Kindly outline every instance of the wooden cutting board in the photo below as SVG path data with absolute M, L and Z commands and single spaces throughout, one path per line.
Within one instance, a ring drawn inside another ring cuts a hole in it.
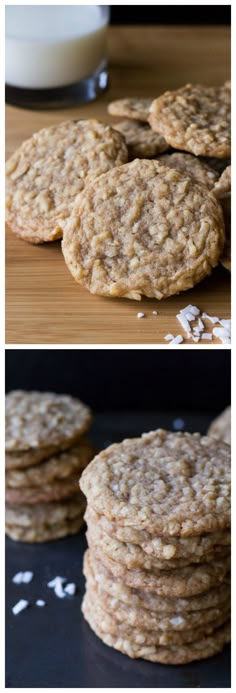
M 6 250 L 6 343 L 53 344 L 166 344 L 165 335 L 170 332 L 175 335 L 182 332 L 176 317 L 180 309 L 191 303 L 198 306 L 201 311 L 224 318 L 230 317 L 230 274 L 220 266 L 204 281 L 192 290 L 159 302 L 153 299 L 143 299 L 139 302 L 122 299 L 107 299 L 91 295 L 76 284 L 65 265 L 59 242 L 34 247 L 18 239 L 7 229 Z M 56 111 L 30 111 L 6 106 L 6 152 L 8 156 L 27 138 L 35 131 L 68 118 L 99 118 L 109 123 L 116 122 L 107 112 L 107 103 L 112 99 L 128 96 L 156 96 L 167 89 L 175 88 L 190 81 L 218 85 L 230 77 L 230 33 L 228 27 L 111 27 L 109 33 L 110 89 L 98 101 L 82 106 Z M 144 319 L 136 319 L 139 311 L 146 313 Z

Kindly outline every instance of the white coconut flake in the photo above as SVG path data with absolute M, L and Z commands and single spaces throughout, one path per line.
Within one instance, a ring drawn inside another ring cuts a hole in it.
M 185 314 L 182 314 L 180 313 L 176 315 L 177 320 L 178 320 L 186 333 L 189 334 L 190 328 L 191 330 L 188 319 L 186 318 Z
M 180 310 L 181 313 L 186 315 L 186 318 L 188 313 L 194 316 L 196 316 L 200 314 L 200 310 L 197 307 L 190 304 L 189 305 L 185 307 L 186 308 Z
M 201 335 L 201 339 L 206 340 L 212 340 L 212 333 L 202 333 Z
M 158 313 L 158 312 L 154 310 L 155 311 L 152 311 L 153 316 L 154 315 L 157 315 Z
M 64 598 L 65 596 L 64 590 L 63 589 L 63 585 L 66 581 L 66 578 L 58 576 L 57 576 L 46 585 L 50 588 L 53 588 L 54 590 L 55 595 L 59 598 Z
M 76 584 L 74 583 L 69 583 L 65 586 L 64 591 L 65 593 L 71 596 L 73 596 L 75 594 L 76 590 Z
M 18 615 L 20 612 L 28 607 L 29 603 L 27 600 L 23 599 L 21 599 L 16 603 L 12 609 L 12 611 L 14 615 Z
M 218 317 L 214 317 L 210 316 L 206 313 L 203 313 L 202 316 L 203 319 L 207 319 L 208 320 L 213 324 L 219 323 L 220 321 L 220 320 Z
M 190 312 L 188 312 L 187 314 L 186 312 L 186 317 L 189 322 L 194 321 L 195 319 L 195 315 Z
M 183 338 L 182 335 L 177 335 L 177 336 L 173 338 L 170 342 L 170 344 L 179 344 L 183 342 Z
M 26 583 L 24 584 L 30 583 L 33 578 L 33 572 L 31 571 L 20 571 L 12 578 L 12 582 L 16 584 Z
M 37 599 L 39 600 L 36 600 L 35 604 L 37 604 L 35 605 L 39 607 L 43 607 L 47 604 L 46 603 L 44 600 L 40 599 Z
M 145 314 L 141 312 L 138 312 L 137 314 L 137 318 L 140 319 L 145 317 Z
M 220 322 L 220 324 L 224 327 L 231 333 L 231 320 L 229 319 L 221 319 Z
M 202 318 L 198 318 L 198 328 L 200 332 L 204 330 L 204 324 L 201 319 Z
M 176 616 L 171 619 L 169 619 L 169 621 L 172 625 L 176 625 L 177 626 L 183 624 L 185 621 L 185 619 L 180 616 Z
M 163 338 L 167 341 L 169 341 L 174 339 L 174 336 L 173 335 L 169 333 L 170 334 L 168 334 Z
M 199 342 L 200 338 L 199 336 L 193 336 L 193 340 L 195 343 Z
M 231 342 L 230 335 L 227 329 L 223 327 L 219 327 L 221 328 L 214 328 L 213 331 L 214 336 L 215 336 L 220 339 L 223 344 L 230 344 Z

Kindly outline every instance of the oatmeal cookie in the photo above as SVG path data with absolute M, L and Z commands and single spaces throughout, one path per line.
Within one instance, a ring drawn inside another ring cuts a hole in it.
M 215 184 L 213 191 L 217 198 L 220 199 L 231 192 L 231 164 L 224 169 L 219 179 Z
M 169 149 L 169 146 L 163 137 L 157 133 L 154 133 L 148 124 L 136 121 L 124 120 L 112 126 L 123 135 L 127 146 L 130 160 L 136 158 L 152 158 L 160 153 Z
M 29 139 L 23 143 L 7 162 L 6 167 L 6 220 L 13 232 L 24 240 L 35 244 L 54 240 L 62 237 L 65 222 L 70 213 L 76 196 L 84 187 L 86 179 L 90 180 L 118 165 L 124 163 L 128 160 L 128 152 L 122 135 L 107 125 L 94 120 L 67 121 L 49 128 L 45 128 L 36 133 Z
M 87 550 L 84 556 L 84 565 L 83 569 L 86 577 L 92 573 L 96 578 L 97 584 L 108 593 L 115 598 L 120 600 L 128 605 L 138 609 L 143 608 L 160 613 L 173 613 L 192 612 L 200 610 L 206 610 L 217 607 L 222 607 L 230 601 L 230 574 L 226 575 L 224 581 L 216 587 L 194 596 L 179 598 L 166 597 L 155 592 L 148 592 L 142 589 L 134 588 L 127 585 L 121 580 L 114 577 L 94 554 Z
M 226 87 L 212 87 L 188 84 L 175 91 L 168 91 L 153 101 L 150 110 L 149 122 L 153 130 L 163 135 L 166 140 L 172 147 L 186 151 L 196 155 L 220 158 L 230 157 L 230 127 L 231 97 L 230 90 Z
M 85 504 L 84 496 L 79 492 L 71 498 L 53 502 L 31 505 L 23 505 L 6 504 L 6 522 L 8 526 L 17 526 L 30 529 L 32 526 L 36 531 L 38 527 L 42 526 L 49 527 L 52 525 L 58 525 L 62 524 L 67 520 L 74 520 L 84 512 Z
M 162 611 L 152 610 L 148 609 L 144 606 L 135 606 L 127 603 L 107 593 L 103 586 L 102 582 L 98 581 L 92 572 L 84 570 L 86 578 L 86 589 L 89 593 L 93 590 L 96 594 L 96 599 L 105 611 L 115 616 L 117 620 L 132 626 L 149 630 L 185 632 L 190 629 L 199 628 L 222 617 L 227 621 L 230 610 L 230 596 L 224 603 L 217 607 L 190 612 L 181 611 L 181 615 L 177 612 L 168 613 Z
M 225 442 L 226 443 L 231 444 L 231 407 L 229 406 L 212 422 L 208 430 L 208 435 Z
M 90 602 L 85 595 L 82 605 L 82 611 L 85 618 L 94 632 L 102 639 L 104 643 L 122 652 L 132 658 L 141 658 L 156 662 L 167 664 L 182 664 L 196 660 L 203 659 L 214 655 L 222 650 L 225 643 L 230 641 L 230 624 L 229 622 L 215 630 L 212 634 L 205 637 L 201 635 L 200 639 L 188 644 L 172 645 L 167 646 L 150 643 L 149 634 L 149 630 L 146 638 L 142 631 L 134 633 L 134 629 L 132 629 L 132 635 L 136 638 L 130 639 L 127 635 L 127 626 L 116 623 L 115 619 L 107 616 L 102 609 Z
M 221 532 L 213 532 L 209 534 L 194 536 L 186 538 L 178 537 L 159 536 L 150 534 L 146 529 L 140 530 L 132 526 L 120 526 L 114 521 L 109 520 L 105 515 L 100 515 L 94 511 L 92 507 L 86 507 L 85 517 L 88 527 L 95 525 L 111 537 L 116 539 L 121 542 L 136 544 L 146 553 L 150 556 L 153 556 L 165 562 L 174 559 L 184 558 L 189 562 L 203 562 L 208 560 L 207 556 L 212 555 L 215 559 L 223 548 L 230 547 L 231 539 L 231 535 L 230 530 L 225 530 Z
M 59 500 L 78 494 L 79 483 L 78 474 L 73 474 L 62 480 L 57 480 L 52 483 L 42 484 L 39 486 L 32 486 L 16 488 L 6 488 L 5 493 L 6 503 L 17 505 L 27 504 L 34 505 L 38 503 L 45 503 Z
M 114 169 L 108 174 L 101 175 L 96 181 L 87 184 L 83 193 L 77 197 L 72 214 L 65 228 L 62 248 L 66 263 L 76 281 L 95 294 L 113 297 L 122 297 L 140 300 L 142 295 L 159 299 L 187 290 L 207 276 L 218 262 L 225 240 L 223 216 L 221 207 L 214 195 L 195 183 L 191 178 L 161 165 L 158 161 L 137 159 L 130 163 Z
M 63 522 L 50 525 L 44 524 L 46 525 L 27 527 L 16 525 L 16 526 L 6 523 L 6 534 L 13 540 L 31 543 L 36 543 L 45 542 L 62 538 L 69 535 L 77 534 L 84 525 L 83 512 L 81 514 L 72 519 L 65 519 Z
M 127 439 L 118 444 L 113 444 L 96 456 L 82 474 L 80 486 L 88 501 L 98 513 L 103 514 L 118 525 L 126 525 L 163 535 L 186 537 L 228 529 L 230 525 L 230 449 L 228 445 L 197 433 L 173 433 L 160 429 L 143 435 L 139 438 Z
M 148 120 L 149 113 L 152 102 L 152 98 L 125 98 L 123 99 L 119 99 L 112 102 L 108 105 L 108 113 L 114 116 L 127 118 L 137 120 L 143 122 L 147 122 Z
M 98 526 L 90 526 L 86 535 L 89 547 L 101 548 L 102 554 L 106 554 L 110 558 L 124 565 L 127 569 L 138 568 L 142 568 L 146 570 L 169 570 L 186 566 L 191 562 L 193 564 L 201 562 L 210 562 L 214 560 L 220 560 L 226 556 L 229 556 L 230 552 L 229 547 L 223 547 L 216 554 L 209 551 L 205 559 L 197 559 L 192 554 L 192 561 L 189 557 L 185 558 L 169 559 L 168 560 L 156 558 L 155 556 L 151 556 L 144 552 L 141 547 L 136 544 L 120 542 L 120 541 L 100 530 Z
M 166 154 L 158 158 L 159 163 L 174 169 L 194 179 L 196 183 L 204 186 L 207 190 L 212 190 L 217 183 L 220 175 L 213 169 L 212 169 L 197 158 L 189 154 L 177 152 L 178 153 Z
M 8 470 L 5 477 L 7 488 L 24 488 L 35 486 L 40 486 L 54 482 L 54 480 L 66 479 L 73 474 L 79 475 L 95 455 L 95 451 L 92 445 L 84 438 L 74 447 L 64 452 L 55 455 L 35 466 L 29 467 L 22 470 L 16 469 Z
M 59 446 L 63 444 L 68 446 L 88 429 L 91 422 L 91 413 L 88 407 L 78 400 L 70 396 L 44 392 L 30 392 L 19 390 L 9 392 L 6 396 L 6 431 L 5 446 L 7 451 L 22 451 L 37 448 L 44 448 L 52 445 Z

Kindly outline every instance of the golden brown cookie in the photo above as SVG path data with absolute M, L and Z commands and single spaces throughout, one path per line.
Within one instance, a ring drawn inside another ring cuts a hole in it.
M 188 84 L 175 91 L 168 91 L 153 101 L 150 110 L 149 122 L 153 130 L 161 133 L 169 144 L 175 148 L 191 152 L 192 154 L 219 158 L 230 157 L 231 141 L 230 125 L 231 103 L 231 93 L 227 87 L 209 87 L 197 84 L 197 85 Z
M 219 178 L 219 174 L 214 170 L 197 158 L 189 154 L 180 152 L 169 154 L 165 154 L 159 157 L 158 158 L 159 163 L 175 169 L 192 178 L 197 183 L 204 186 L 207 190 L 213 190 Z
M 78 445 L 66 451 L 53 456 L 37 465 L 23 469 L 14 469 L 6 471 L 6 487 L 18 489 L 36 486 L 40 486 L 54 482 L 55 480 L 66 479 L 72 474 L 80 475 L 82 471 L 91 460 L 95 454 L 95 450 L 88 440 L 82 438 Z
M 45 128 L 36 133 L 29 139 L 23 143 L 7 162 L 6 167 L 6 220 L 12 231 L 21 238 L 32 243 L 41 243 L 54 240 L 62 237 L 65 222 L 70 213 L 76 196 L 84 187 L 86 179 L 90 180 L 118 165 L 124 163 L 128 160 L 127 149 L 122 135 L 108 126 L 93 119 L 89 120 L 67 121 L 49 128 Z
M 148 124 L 137 121 L 125 120 L 115 124 L 113 127 L 123 135 L 127 146 L 130 160 L 136 158 L 152 158 L 169 149 L 169 146 L 163 137 L 157 133 L 154 133 Z
M 220 440 L 222 440 L 226 443 L 231 444 L 231 407 L 229 406 L 212 422 L 208 430 L 208 435 Z
M 140 300 L 142 295 L 160 299 L 190 288 L 207 276 L 218 262 L 225 240 L 222 210 L 214 195 L 206 191 L 189 177 L 161 165 L 156 161 L 137 159 L 130 163 L 116 168 L 87 185 L 83 193 L 77 197 L 72 214 L 65 228 L 62 247 L 65 260 L 75 280 L 95 294 L 113 297 L 122 297 Z
M 68 395 L 62 395 L 51 393 L 43 392 L 15 390 L 10 392 L 6 395 L 6 429 L 5 446 L 7 451 L 22 451 L 37 448 L 43 448 L 54 445 L 57 446 L 68 446 L 88 429 L 91 422 L 91 413 L 88 407 L 79 400 Z
M 123 118 L 123 117 L 145 122 L 149 121 L 148 120 L 149 112 L 152 102 L 152 98 L 126 98 L 122 99 L 118 99 L 112 102 L 108 106 L 108 110 L 109 114 Z

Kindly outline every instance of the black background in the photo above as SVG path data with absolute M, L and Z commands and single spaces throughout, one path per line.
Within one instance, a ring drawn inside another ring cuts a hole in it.
M 111 23 L 114 24 L 200 24 L 230 24 L 231 5 L 222 6 L 198 5 L 193 6 L 169 5 L 171 6 L 162 5 L 148 6 L 150 5 L 133 6 L 125 5 L 121 6 L 117 5 L 111 5 Z
M 90 349 L 73 350 L 38 349 L 10 350 L 6 351 L 6 390 L 17 388 L 46 390 L 71 394 L 79 397 L 97 411 L 110 410 L 149 410 L 162 411 L 174 410 L 218 412 L 230 403 L 230 351 L 219 349 L 202 349 L 176 350 L 167 348 L 158 350 L 142 349 Z

